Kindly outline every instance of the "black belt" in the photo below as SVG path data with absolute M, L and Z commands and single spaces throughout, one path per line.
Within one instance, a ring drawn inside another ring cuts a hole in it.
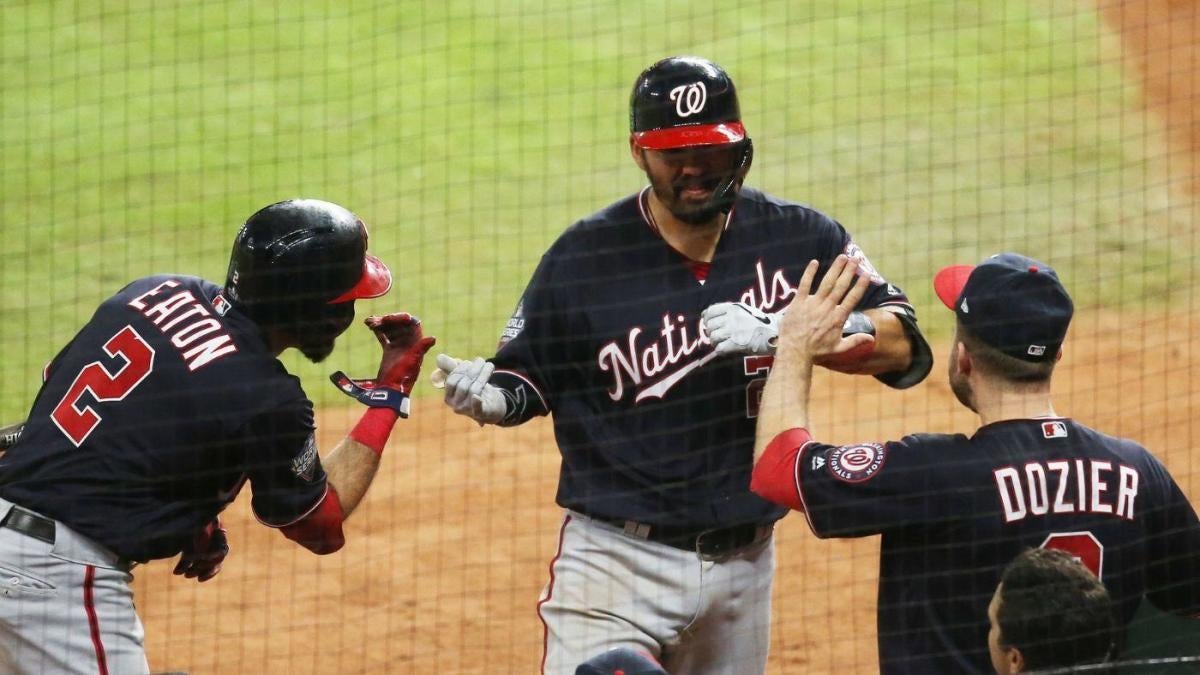
M 746 524 L 714 529 L 698 531 L 694 528 L 649 525 L 625 519 L 592 516 L 587 515 L 592 519 L 618 528 L 630 536 L 684 550 L 694 551 L 705 557 L 720 557 L 761 542 L 770 537 L 774 527 L 773 523 L 763 524 Z
M 49 544 L 55 544 L 55 521 L 17 507 L 13 506 L 0 522 L 0 527 L 6 527 Z

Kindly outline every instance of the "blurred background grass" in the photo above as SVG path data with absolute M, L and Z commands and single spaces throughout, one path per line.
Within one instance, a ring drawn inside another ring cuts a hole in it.
M 172 270 L 222 281 L 232 235 L 251 212 L 277 199 L 313 195 L 357 210 L 371 226 L 371 248 L 393 267 L 398 281 L 390 297 L 360 305 L 359 315 L 398 308 L 419 313 L 446 352 L 488 353 L 545 246 L 571 222 L 638 188 L 644 180 L 627 156 L 627 96 L 637 72 L 665 54 L 698 53 L 724 64 L 739 85 L 745 122 L 758 147 L 750 184 L 823 209 L 846 224 L 887 277 L 909 290 L 935 337 L 948 324 L 931 303 L 928 281 L 940 263 L 971 262 L 999 249 L 1019 249 L 1055 263 L 1082 305 L 1169 302 L 1170 289 L 1192 283 L 1193 237 L 1155 160 L 1163 151 L 1156 122 L 1139 111 L 1137 86 L 1123 73 L 1114 36 L 1076 2 L 900 2 L 893 0 L 689 2 L 684 11 L 664 1 L 344 2 L 157 2 L 147 1 L 0 4 L 0 323 L 0 420 L 24 414 L 38 385 L 40 368 L 89 316 L 96 303 L 136 276 Z M 340 402 L 322 380 L 330 365 L 370 373 L 376 356 L 369 334 L 350 332 L 329 364 L 318 367 L 284 357 L 318 403 Z

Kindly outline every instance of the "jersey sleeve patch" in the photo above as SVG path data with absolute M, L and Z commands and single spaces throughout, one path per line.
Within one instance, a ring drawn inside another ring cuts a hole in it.
M 315 435 L 310 433 L 305 442 L 300 452 L 291 460 L 291 469 L 294 474 L 306 482 L 312 482 L 314 477 L 314 470 L 317 464 L 318 453 Z
M 524 302 L 523 299 L 518 304 L 502 332 L 499 341 L 499 346 L 502 346 L 519 335 L 525 327 L 525 319 L 523 309 Z
M 885 462 L 886 456 L 886 450 L 884 445 L 877 443 L 861 443 L 837 447 L 829 452 L 826 459 L 826 464 L 829 474 L 840 481 L 848 483 L 861 483 L 869 480 L 879 473 Z
M 883 285 L 887 283 L 869 260 L 863 249 L 851 239 L 847 243 L 843 252 L 847 257 L 856 261 L 859 269 L 868 275 L 873 283 L 877 285 Z M 889 295 L 899 295 L 899 293 L 890 293 L 895 287 L 889 285 Z

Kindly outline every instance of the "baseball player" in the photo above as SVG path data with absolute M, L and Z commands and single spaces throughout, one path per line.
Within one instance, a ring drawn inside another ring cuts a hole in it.
M 354 319 L 354 300 L 382 296 L 391 287 L 391 272 L 367 252 L 367 229 L 353 213 L 332 203 L 297 199 L 271 205 L 252 215 L 235 239 L 225 287 L 186 275 L 160 275 L 135 280 L 100 305 L 91 319 L 51 362 L 18 441 L 0 461 L 0 671 L 23 673 L 147 673 L 142 627 L 133 605 L 130 570 L 135 564 L 180 555 L 175 573 L 204 582 L 218 574 L 229 547 L 218 517 L 248 480 L 253 493 L 252 507 L 259 521 L 317 554 L 332 554 L 344 545 L 342 523 L 359 505 L 371 483 L 392 425 L 408 412 L 408 396 L 433 337 L 423 337 L 419 321 L 405 313 L 367 319 L 384 350 L 375 380 L 351 380 L 338 373 L 338 386 L 370 406 L 352 432 L 323 459 L 317 453 L 312 405 L 297 378 L 288 374 L 276 356 L 293 346 L 314 362 L 324 359 Z
M 953 266 L 940 271 L 934 283 L 938 297 L 956 313 L 957 329 L 950 357 L 949 382 L 959 401 L 978 414 L 981 427 L 972 435 L 914 434 L 897 441 L 831 445 L 815 440 L 809 429 L 808 396 L 813 359 L 855 348 L 863 336 L 842 337 L 839 323 L 869 286 L 865 275 L 854 284 L 854 262 L 838 261 L 812 296 L 804 296 L 816 273 L 815 260 L 800 285 L 804 301 L 793 303 L 782 325 L 775 367 L 765 388 L 751 489 L 770 501 L 802 511 L 818 538 L 882 535 L 878 605 L 878 639 L 882 673 L 989 673 L 987 606 L 1005 565 L 1026 548 L 1058 548 L 1080 559 L 1109 589 L 1124 627 L 1144 594 L 1162 610 L 1182 615 L 1200 614 L 1200 520 L 1167 471 L 1150 453 L 1132 441 L 1108 436 L 1054 412 L 1049 386 L 1073 312 L 1072 301 L 1053 270 L 1043 263 L 1011 252 L 991 257 L 975 267 Z
M 505 330 L 497 353 L 489 361 L 437 357 L 447 405 L 481 423 L 511 426 L 551 412 L 562 461 L 556 502 L 566 509 L 548 583 L 537 609 L 546 629 L 543 672 L 569 675 L 583 660 L 616 646 L 649 651 L 672 673 L 762 673 L 767 657 L 773 565 L 772 524 L 786 512 L 750 493 L 748 489 L 759 395 L 772 362 L 779 315 L 793 298 L 805 263 L 814 257 L 828 264 L 843 252 L 870 266 L 843 226 L 814 209 L 741 187 L 753 155 L 731 78 L 718 65 L 700 58 L 676 57 L 653 64 L 638 77 L 632 93 L 630 152 L 651 185 L 570 226 L 545 254 Z M 916 384 L 930 369 L 928 350 L 903 291 L 876 275 L 846 330 L 876 337 L 864 350 L 826 362 L 833 368 L 874 374 L 895 388 Z
M 1101 581 L 1068 552 L 1040 548 L 1025 550 L 1007 566 L 988 606 L 988 645 L 992 665 L 998 675 L 1004 675 L 1108 662 L 1116 645 L 1116 624 L 1111 597 Z

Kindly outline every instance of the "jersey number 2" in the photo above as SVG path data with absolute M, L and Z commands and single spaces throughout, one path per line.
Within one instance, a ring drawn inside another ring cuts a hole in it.
M 125 326 L 103 345 L 104 352 L 111 358 L 122 357 L 126 363 L 114 372 L 110 372 L 100 361 L 92 361 L 80 371 L 63 397 L 50 415 L 51 419 L 76 447 L 80 446 L 100 422 L 102 418 L 91 406 L 85 404 L 80 408 L 80 400 L 88 391 L 96 402 L 121 401 L 152 372 L 155 352 L 131 326 Z
M 1075 532 L 1053 533 L 1049 535 L 1039 548 L 1047 549 L 1060 550 L 1077 559 L 1099 579 L 1102 579 L 1103 559 L 1103 546 L 1091 532 Z
M 744 373 L 748 378 L 759 374 L 763 376 L 752 380 L 746 385 L 746 409 L 748 418 L 754 418 L 758 416 L 761 400 L 767 377 L 773 364 L 774 355 L 756 355 L 743 357 Z

